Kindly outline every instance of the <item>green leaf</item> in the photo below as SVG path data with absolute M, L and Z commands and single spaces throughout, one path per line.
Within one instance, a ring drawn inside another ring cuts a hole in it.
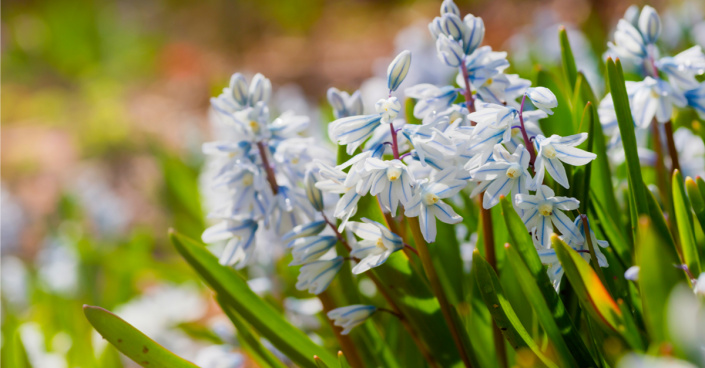
M 179 252 L 217 294 L 258 332 L 272 343 L 275 347 L 299 366 L 314 368 L 313 356 L 317 355 L 330 366 L 336 361 L 335 356 L 310 340 L 306 334 L 292 325 L 277 311 L 253 292 L 248 286 L 246 281 L 231 268 L 219 264 L 217 258 L 208 251 L 203 245 L 172 230 L 169 234 L 173 244 Z
M 553 318 L 562 334 L 569 349 L 580 363 L 594 366 L 593 358 L 570 317 L 562 301 L 556 292 L 535 248 L 531 236 L 519 216 L 514 209 L 510 199 L 505 197 L 501 199 L 502 212 L 514 250 L 518 253 L 531 275 L 531 282 L 535 283 L 540 291 L 547 306 L 550 310 Z
M 651 225 L 655 232 L 658 233 L 664 244 L 666 250 L 670 253 L 670 257 L 678 260 L 678 252 L 676 243 L 670 231 L 663 212 L 654 195 L 651 191 L 647 191 L 647 195 Z
M 554 114 L 546 118 L 539 121 L 540 126 L 545 135 L 548 136 L 555 134 L 566 136 L 574 134 L 573 125 L 569 123 L 572 119 L 572 114 L 570 110 L 570 105 L 563 88 L 560 83 L 560 78 L 556 76 L 552 73 L 540 68 L 537 73 L 537 85 L 546 87 L 554 93 L 558 102 L 558 106 L 553 110 Z
M 340 368 L 350 368 L 350 366 L 342 351 L 340 351 L 338 352 L 339 364 Z
M 577 366 L 577 362 L 573 358 L 569 349 L 564 340 L 560 330 L 550 311 L 534 278 L 514 246 L 505 245 L 508 262 L 516 276 L 515 280 L 520 286 L 537 316 L 548 337 L 550 342 L 557 352 L 561 360 L 562 366 Z M 584 361 L 580 367 L 589 367 L 593 366 L 592 361 Z
M 559 29 L 559 36 L 561 51 L 561 55 L 563 71 L 566 78 L 571 89 L 574 89 L 575 87 L 577 76 L 577 69 L 576 64 L 565 27 L 561 26 Z
M 278 360 L 274 354 L 263 346 L 257 334 L 242 317 L 238 315 L 236 311 L 228 305 L 222 297 L 216 296 L 217 301 L 223 311 L 233 324 L 237 331 L 237 338 L 240 344 L 259 365 L 264 367 L 283 368 L 287 366 Z
M 636 261 L 640 268 L 638 285 L 640 290 L 646 327 L 650 337 L 657 342 L 666 341 L 667 336 L 666 319 L 666 301 L 673 287 L 680 282 L 686 282 L 683 272 L 673 267 L 678 261 L 669 247 L 665 245 L 663 239 L 652 224 L 646 217 L 641 217 L 639 224 L 638 241 L 639 247 L 636 253 Z
M 692 208 L 704 232 L 705 232 L 705 193 L 701 192 L 699 187 L 697 183 L 691 177 L 687 177 L 685 185 Z M 702 249 L 700 254 L 703 255 Z M 699 180 L 703 179 L 698 178 Z
M 700 275 L 700 264 L 698 248 L 695 237 L 693 224 L 692 220 L 690 203 L 686 196 L 683 177 L 679 171 L 675 169 L 672 179 L 673 201 L 675 215 L 683 257 L 685 263 L 694 275 Z
M 175 355 L 114 314 L 102 308 L 93 306 L 84 305 L 84 312 L 88 320 L 98 332 L 121 352 L 138 364 L 144 367 L 157 368 L 197 368 L 197 366 Z
M 616 63 L 609 57 L 607 61 L 608 80 L 617 118 L 619 129 L 623 144 L 628 172 L 628 178 L 631 197 L 630 202 L 634 205 L 635 214 L 642 215 L 648 214 L 648 208 L 646 204 L 646 196 L 637 149 L 637 145 L 633 120 L 621 65 L 621 63 L 618 58 Z M 633 214 L 632 219 L 632 228 L 634 233 L 636 227 L 636 218 Z
M 592 317 L 596 321 L 603 327 L 606 332 L 613 332 L 622 336 L 633 349 L 641 347 L 641 342 L 633 331 L 628 331 L 621 310 L 600 280 L 596 273 L 589 264 L 575 251 L 554 234 L 551 239 L 554 248 L 569 281 L 579 300 L 581 305 Z
M 579 181 L 576 175 L 573 179 L 573 189 L 574 197 L 580 201 L 579 211 L 582 213 L 586 213 L 589 205 L 589 196 L 592 172 L 593 162 L 589 162 L 584 168 L 584 175 Z M 597 120 L 597 113 L 591 102 L 588 102 L 585 106 L 581 121 L 581 126 L 587 127 L 590 132 L 594 131 L 595 125 L 600 123 Z M 595 152 L 594 145 L 595 136 L 592 134 L 588 134 L 587 150 L 591 152 Z
M 600 200 L 595 188 L 591 188 L 591 208 L 594 212 L 589 218 L 598 220 L 593 223 L 593 226 L 598 225 L 609 241 L 610 247 L 614 250 L 615 254 L 623 265 L 628 265 L 632 264 L 631 250 L 633 245 L 625 233 L 622 232 L 620 225 L 621 221 L 614 220 L 611 216 L 619 216 L 619 212 L 610 214 L 607 205 Z
M 520 321 L 515 311 L 504 295 L 499 279 L 492 268 L 476 249 L 473 255 L 473 268 L 477 270 L 477 284 L 481 292 L 486 305 L 496 324 L 504 336 L 515 350 L 526 349 L 531 352 L 545 365 L 549 367 L 557 367 L 557 365 L 546 357 L 537 345 Z

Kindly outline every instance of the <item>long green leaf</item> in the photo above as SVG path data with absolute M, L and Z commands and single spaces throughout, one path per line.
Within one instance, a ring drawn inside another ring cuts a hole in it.
M 648 214 L 648 210 L 641 172 L 641 168 L 637 151 L 637 145 L 632 115 L 621 65 L 621 62 L 617 59 L 616 63 L 609 57 L 607 63 L 608 78 L 611 95 L 613 100 L 627 165 L 631 197 L 631 201 L 634 205 L 636 214 L 641 215 Z M 634 232 L 636 225 L 636 218 L 632 215 L 632 227 Z
M 572 120 L 569 101 L 564 90 L 564 86 L 560 84 L 561 78 L 548 71 L 539 68 L 537 75 L 537 85 L 543 86 L 551 90 L 555 95 L 559 104 L 554 110 L 554 114 L 544 119 L 540 120 L 539 124 L 546 136 L 557 134 L 563 136 L 574 134 L 573 124 L 568 123 Z
M 568 347 L 573 353 L 577 361 L 588 365 L 595 366 L 593 358 L 570 317 L 562 301 L 556 292 L 547 273 L 546 267 L 541 262 L 532 240 L 521 219 L 514 209 L 510 199 L 505 197 L 501 199 L 502 212 L 511 241 L 531 275 L 531 281 L 537 285 Z
M 678 262 L 669 246 L 665 245 L 663 239 L 655 229 L 653 225 L 646 217 L 642 217 L 639 223 L 638 242 L 639 246 L 636 256 L 636 262 L 640 266 L 639 285 L 643 307 L 643 311 L 646 327 L 650 337 L 657 342 L 666 341 L 667 336 L 666 321 L 666 301 L 673 287 L 680 282 L 686 282 L 683 272 L 673 266 Z
M 684 261 L 694 275 L 700 275 L 700 264 L 698 248 L 695 237 L 690 204 L 686 196 L 684 181 L 680 172 L 676 170 L 673 175 L 672 179 L 673 201 L 678 232 Z
M 254 330 L 247 323 L 244 319 L 219 296 L 216 299 L 222 310 L 234 325 L 237 331 L 237 337 L 240 344 L 259 365 L 264 367 L 283 368 L 287 366 L 278 360 L 274 354 L 263 346 Z
M 508 261 L 516 276 L 515 280 L 520 286 L 549 338 L 549 342 L 554 346 L 561 360 L 562 366 L 573 366 L 588 367 L 592 366 L 591 361 L 579 362 L 575 361 L 569 349 L 564 340 L 560 330 L 546 302 L 543 298 L 542 294 L 533 276 L 520 256 L 515 247 L 508 244 L 505 247 Z
M 525 349 L 531 352 L 545 365 L 549 367 L 557 367 L 557 365 L 547 357 L 540 349 L 520 321 L 514 309 L 506 298 L 497 276 L 492 268 L 476 249 L 473 255 L 473 268 L 477 270 L 477 284 L 482 294 L 483 299 L 496 323 L 504 336 L 515 350 Z
M 551 239 L 554 248 L 569 281 L 580 301 L 582 307 L 602 326 L 605 331 L 620 334 L 632 348 L 641 348 L 641 342 L 633 331 L 628 331 L 621 310 L 600 280 L 597 274 L 581 256 L 554 234 Z
M 197 366 L 179 357 L 151 339 L 116 315 L 102 308 L 93 306 L 84 305 L 84 312 L 86 317 L 93 326 L 100 334 L 120 351 L 132 360 L 143 367 L 158 368 L 197 368 Z
M 685 185 L 692 208 L 699 222 L 702 229 L 705 233 L 705 193 L 701 192 L 695 180 L 687 176 Z M 701 256 L 703 256 L 703 251 L 701 248 Z M 697 179 L 703 180 L 699 178 Z
M 172 230 L 170 237 L 177 250 L 219 296 L 240 315 L 258 332 L 272 343 L 275 347 L 299 366 L 314 368 L 313 356 L 317 355 L 325 362 L 330 365 L 334 364 L 336 360 L 335 356 L 311 341 L 305 333 L 293 326 L 278 312 L 266 302 L 257 296 L 249 287 L 246 281 L 231 268 L 219 264 L 217 258 L 208 251 L 203 245 Z
M 576 64 L 565 27 L 561 26 L 559 29 L 559 36 L 561 51 L 562 67 L 566 78 L 568 82 L 571 89 L 574 89 L 576 84 L 577 74 L 578 74 Z

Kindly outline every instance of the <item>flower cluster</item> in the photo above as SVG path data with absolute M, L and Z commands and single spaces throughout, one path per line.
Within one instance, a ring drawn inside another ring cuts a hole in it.
M 483 20 L 470 14 L 463 17 L 452 0 L 445 0 L 440 13 L 428 26 L 435 41 L 439 60 L 457 70 L 456 85 L 420 84 L 398 91 L 412 65 L 412 53 L 403 51 L 390 63 L 387 72 L 387 97 L 379 100 L 372 111 L 365 111 L 359 91 L 351 94 L 332 88 L 327 92 L 336 120 L 327 125 L 330 140 L 344 147 L 348 157 L 336 165 L 321 157 L 315 143 L 298 136 L 307 120 L 285 114 L 270 123 L 267 103 L 272 86 L 261 74 L 254 77 L 248 89 L 244 78 L 237 73 L 221 96 L 212 100 L 214 109 L 237 133 L 238 140 L 205 144 L 205 152 L 220 156 L 215 183 L 231 190 L 232 198 L 212 216 L 224 219 L 202 235 L 205 241 L 229 240 L 221 259 L 224 264 L 246 265 L 258 226 L 274 226 L 293 253 L 292 265 L 301 266 L 297 287 L 317 295 L 326 289 L 346 261 L 356 262 L 351 272 L 358 274 L 383 265 L 393 253 L 409 246 L 408 241 L 392 231 L 411 217 L 418 217 L 419 242 L 443 242 L 437 238 L 437 221 L 457 225 L 463 218 L 453 209 L 459 195 L 479 196 L 483 212 L 498 204 L 502 196 L 511 198 L 545 264 L 552 265 L 557 261 L 549 240 L 554 230 L 587 260 L 586 235 L 580 217 L 569 215 L 580 203 L 574 198 L 556 196 L 549 185 L 571 188 L 565 165 L 583 166 L 596 156 L 577 147 L 588 138 L 585 133 L 565 137 L 544 133 L 538 121 L 552 115 L 558 99 L 547 87 L 531 87 L 531 82 L 504 71 L 510 66 L 505 54 L 482 45 L 485 31 Z M 378 310 L 374 307 L 357 305 L 330 311 L 329 316 L 348 331 Z M 355 220 L 361 198 L 374 196 L 386 216 L 385 224 L 366 219 Z M 402 100 L 414 104 L 413 117 L 402 112 Z M 336 242 L 344 243 L 349 255 L 333 254 Z M 548 269 L 557 288 L 561 273 Z M 338 224 L 334 224 L 325 213 L 330 209 Z M 600 265 L 607 266 L 604 256 L 598 252 Z M 324 203 L 324 195 L 332 195 L 333 203 Z
M 696 76 L 705 73 L 705 54 L 700 46 L 694 46 L 674 56 L 663 56 L 656 44 L 661 33 L 661 20 L 655 9 L 647 5 L 640 10 L 633 4 L 618 23 L 613 42 L 608 43 L 609 53 L 635 68 L 636 73 L 643 77 L 642 81 L 627 81 L 626 85 L 634 124 L 638 130 L 637 135 L 645 135 L 640 132 L 649 128 L 654 120 L 662 125 L 669 124 L 675 108 L 692 107 L 701 117 L 705 119 L 705 82 L 699 82 Z M 612 136 L 611 147 L 619 148 L 620 138 L 611 94 L 607 94 L 600 104 L 599 113 L 600 120 L 606 133 Z M 659 130 L 664 128 L 657 125 L 654 129 Z

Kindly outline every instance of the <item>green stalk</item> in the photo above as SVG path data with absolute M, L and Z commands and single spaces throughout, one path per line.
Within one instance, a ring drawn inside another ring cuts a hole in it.
M 412 234 L 415 244 L 420 256 L 424 270 L 430 282 L 432 290 L 439 302 L 442 313 L 451 332 L 454 341 L 464 364 L 468 368 L 472 367 L 464 341 L 468 341 L 464 330 L 461 330 L 462 326 L 459 320 L 457 312 L 449 302 L 434 266 L 429 252 L 428 245 L 422 235 L 418 219 L 418 217 L 409 217 L 408 219 Z

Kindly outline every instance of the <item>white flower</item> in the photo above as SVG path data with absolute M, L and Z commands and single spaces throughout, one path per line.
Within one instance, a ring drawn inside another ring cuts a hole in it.
M 454 0 L 444 0 L 441 5 L 440 12 L 441 15 L 448 13 L 455 14 L 456 16 L 460 16 L 460 12 L 457 6 L 453 1 Z
M 358 147 L 368 138 L 372 135 L 375 129 L 379 125 L 382 118 L 382 114 L 373 114 L 371 115 L 359 115 L 340 118 L 332 122 L 328 126 L 328 133 L 331 140 L 341 145 L 347 145 L 346 150 L 347 154 L 353 154 Z
M 697 112 L 701 119 L 705 119 L 705 82 L 701 82 L 698 87 L 685 93 L 686 98 L 689 106 L 693 107 L 693 109 Z
M 639 127 L 645 128 L 649 126 L 654 118 L 661 123 L 665 123 L 671 119 L 673 106 L 682 107 L 686 106 L 687 100 L 684 95 L 672 87 L 672 85 L 661 79 L 655 79 L 650 77 L 646 77 L 643 82 L 639 82 L 635 83 L 635 90 L 632 105 L 635 124 Z
M 558 103 L 555 95 L 548 88 L 542 87 L 537 87 L 533 88 L 527 88 L 527 96 L 535 106 L 550 115 L 554 114 L 553 113 L 552 109 L 557 107 Z
M 304 180 L 304 185 L 307 197 L 308 197 L 309 201 L 316 211 L 323 211 L 324 208 L 323 197 L 321 190 L 315 186 L 317 179 L 312 170 L 308 170 L 305 175 Z
M 403 248 L 403 243 L 401 238 L 392 232 L 383 224 L 363 218 L 361 222 L 349 222 L 347 225 L 347 230 L 351 231 L 357 236 L 362 239 L 356 242 L 351 253 L 352 257 L 360 258 L 360 261 L 353 267 L 352 272 L 355 274 L 360 274 L 372 268 L 377 267 L 384 263 L 392 253 Z
M 640 32 L 634 26 L 624 19 L 620 19 L 617 26 L 617 29 L 614 34 L 615 43 L 608 42 L 609 49 L 615 53 L 620 58 L 630 60 L 636 64 L 641 63 L 647 56 L 647 51 L 645 42 Z
M 310 263 L 318 259 L 331 249 L 337 242 L 337 237 L 330 235 L 325 236 L 312 236 L 296 238 L 287 246 L 292 248 L 292 253 L 293 259 L 290 266 Z
M 556 182 L 566 188 L 570 187 L 563 163 L 575 166 L 581 166 L 586 164 L 596 158 L 595 154 L 574 147 L 584 142 L 587 138 L 587 133 L 580 133 L 566 137 L 561 137 L 557 135 L 553 135 L 547 138 L 542 135 L 538 135 L 535 141 L 538 147 L 538 152 L 535 164 L 535 182 L 537 186 L 543 182 L 544 172 L 544 168 Z
M 550 248 L 550 236 L 553 232 L 553 224 L 565 236 L 570 236 L 580 240 L 581 235 L 575 229 L 572 221 L 560 210 L 576 210 L 579 206 L 579 202 L 576 198 L 562 197 L 556 197 L 552 189 L 545 185 L 543 185 L 537 190 L 535 195 L 523 194 L 519 194 L 515 195 L 516 206 L 525 210 L 522 219 L 525 225 L 533 235 L 533 238 L 536 245 L 546 249 Z
M 451 13 L 446 13 L 441 15 L 441 32 L 449 38 L 455 41 L 462 41 L 465 27 L 462 21 L 458 15 Z
M 410 68 L 411 58 L 411 51 L 405 50 L 398 54 L 395 58 L 388 66 L 387 75 L 387 85 L 390 91 L 396 91 L 399 86 L 403 81 L 407 74 Z
M 462 47 L 460 43 L 456 41 L 444 34 L 440 34 L 436 42 L 437 52 L 439 59 L 447 65 L 451 67 L 456 67 L 460 66 L 464 56 L 464 52 Z
M 377 102 L 375 106 L 377 111 L 381 116 L 381 124 L 390 124 L 397 116 L 401 110 L 401 105 L 396 97 L 391 97 L 387 99 L 381 99 Z
M 429 179 L 418 183 L 415 193 L 409 203 L 405 207 L 405 216 L 410 217 L 419 216 L 421 231 L 425 240 L 430 243 L 435 241 L 436 235 L 436 218 L 443 222 L 450 224 L 455 224 L 461 222 L 463 218 L 456 214 L 450 206 L 441 200 L 447 198 L 456 194 L 466 186 L 466 182 L 456 179 L 456 168 L 449 168 L 438 172 L 433 173 Z
M 447 109 L 457 97 L 457 89 L 452 86 L 446 86 L 440 87 L 430 84 L 419 84 L 408 88 L 404 91 L 405 95 L 418 100 L 414 108 L 414 115 L 416 118 L 423 119 L 435 112 L 439 112 Z
M 698 87 L 698 82 L 695 76 L 705 73 L 705 55 L 702 50 L 701 46 L 694 46 L 672 57 L 663 57 L 656 62 L 656 67 L 661 71 L 667 75 L 670 82 L 681 91 L 687 91 Z
M 253 106 L 260 102 L 267 103 L 271 96 L 272 90 L 272 86 L 270 80 L 265 77 L 261 74 L 257 73 L 253 78 L 250 84 L 248 95 L 248 103 Z
M 224 265 L 236 265 L 237 270 L 246 266 L 255 248 L 254 243 L 255 236 L 258 226 L 257 222 L 248 219 L 242 220 L 228 219 L 206 229 L 202 235 L 202 239 L 204 243 L 213 243 L 225 240 L 228 240 L 226 245 L 218 261 Z
M 336 88 L 332 87 L 327 92 L 327 99 L 333 108 L 335 117 L 339 119 L 340 118 L 354 116 L 363 114 L 363 105 L 360 91 L 356 91 L 351 95 L 344 91 L 341 91 Z
M 518 148 L 512 155 L 501 144 L 497 144 L 494 148 L 493 161 L 469 172 L 473 181 L 482 181 L 471 193 L 471 197 L 476 195 L 484 191 L 483 202 L 483 207 L 488 209 L 498 204 L 501 196 L 505 196 L 512 192 L 515 194 L 528 194 L 529 186 L 532 181 L 528 168 L 530 159 L 528 151 L 521 144 Z
M 334 321 L 334 326 L 339 326 L 344 328 L 341 334 L 346 336 L 351 330 L 351 329 L 363 323 L 373 314 L 377 311 L 377 307 L 369 305 L 351 305 L 345 307 L 337 308 L 328 312 L 327 316 Z
M 324 291 L 337 274 L 343 264 L 344 260 L 342 257 L 337 257 L 330 260 L 321 260 L 312 262 L 302 266 L 297 280 L 296 287 L 299 290 L 308 290 L 308 292 L 317 295 Z
M 638 22 L 639 29 L 646 43 L 655 43 L 659 36 L 661 32 L 661 21 L 658 14 L 654 8 L 647 5 L 643 7 Z
M 704 272 L 699 275 L 693 286 L 693 291 L 696 295 L 701 297 L 705 297 L 705 272 Z
M 412 195 L 412 186 L 415 182 L 414 178 L 404 163 L 397 159 L 384 161 L 370 156 L 365 162 L 365 167 L 369 174 L 364 180 L 369 181 L 370 194 L 378 196 L 380 202 L 384 208 L 391 212 L 392 216 L 396 215 L 397 207 L 400 201 L 405 206 L 411 199 Z

